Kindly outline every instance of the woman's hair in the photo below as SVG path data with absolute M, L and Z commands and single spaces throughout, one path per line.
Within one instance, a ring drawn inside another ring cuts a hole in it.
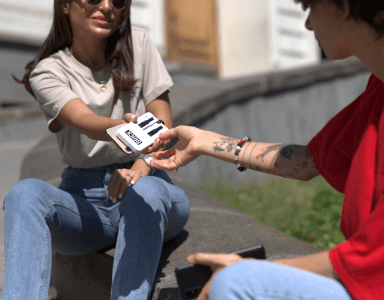
M 347 0 L 349 7 L 349 17 L 357 21 L 361 21 L 365 22 L 373 28 L 378 35 L 378 39 L 384 36 L 384 1 L 376 0 Z M 327 1 L 334 4 L 340 9 L 344 9 L 344 0 L 293 0 L 297 3 L 305 3 L 311 5 L 323 1 Z
M 130 13 L 131 0 L 126 0 L 126 6 L 123 11 L 121 18 L 120 24 L 117 29 L 108 39 L 105 56 L 106 54 L 107 63 L 110 63 L 116 94 L 121 91 L 128 92 L 132 89 L 136 82 L 134 78 L 133 48 L 132 43 Z M 21 80 L 12 75 L 15 81 L 25 85 L 26 90 L 33 96 L 34 96 L 29 83 L 29 78 L 32 71 L 40 61 L 48 57 L 54 53 L 72 44 L 73 37 L 68 16 L 63 11 L 61 6 L 62 0 L 54 0 L 54 6 L 53 23 L 49 33 L 34 59 L 25 66 L 26 72 Z

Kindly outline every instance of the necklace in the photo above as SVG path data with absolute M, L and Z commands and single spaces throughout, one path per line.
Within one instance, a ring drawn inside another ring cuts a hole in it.
M 102 92 L 106 92 L 107 90 L 106 82 L 105 81 L 101 81 L 101 83 L 99 87 L 99 90 Z

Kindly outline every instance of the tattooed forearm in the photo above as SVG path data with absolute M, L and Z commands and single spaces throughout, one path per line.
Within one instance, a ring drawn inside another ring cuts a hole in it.
M 219 143 L 214 143 L 213 151 L 214 150 L 216 152 L 223 152 L 226 150 L 222 148 L 217 144 Z
M 263 161 L 266 155 L 272 152 L 273 151 L 279 151 L 280 154 L 284 157 L 290 160 L 291 160 L 293 155 L 297 154 L 307 146 L 294 145 L 288 144 L 277 144 L 275 145 L 269 146 L 263 149 L 263 153 L 259 154 L 257 158 Z M 311 154 L 310 154 L 308 149 L 305 154 L 306 158 L 311 158 Z
M 227 151 L 228 153 L 234 151 L 237 145 L 237 143 L 235 139 L 229 138 L 221 138 L 221 142 L 213 142 L 214 146 L 213 150 L 216 152 L 220 152 Z
M 312 159 L 312 156 L 310 152 L 308 147 L 306 147 L 306 158 L 308 159 Z
M 243 166 L 247 168 L 249 167 L 245 165 L 245 154 L 250 144 L 249 142 L 246 142 L 245 146 L 244 144 L 243 147 L 245 149 L 242 149 L 242 157 L 241 161 L 243 162 Z
M 270 144 L 250 143 L 250 145 L 242 157 L 241 163 L 244 167 L 265 173 L 291 178 L 304 180 L 308 180 L 318 175 L 318 173 L 314 164 L 312 156 L 309 151 L 307 146 L 304 146 L 292 144 Z
M 299 154 L 300 156 L 299 152 L 305 148 L 306 148 L 305 146 L 295 145 L 289 145 L 283 144 L 279 150 L 281 155 L 284 157 L 289 159 L 290 161 L 292 157 L 292 156 L 296 154 Z M 308 155 L 307 150 L 305 154 L 306 158 L 310 158 Z
M 269 146 L 263 149 L 263 153 L 262 153 L 258 155 L 257 154 L 257 158 L 261 160 L 262 161 L 263 161 L 266 155 L 271 152 L 275 150 L 279 150 L 282 145 L 283 144 L 277 144 L 275 145 Z
M 254 151 L 258 143 L 254 143 L 252 144 L 253 146 L 248 158 L 249 162 L 248 163 L 248 168 L 252 169 L 251 158 L 252 158 L 252 154 Z M 257 172 L 258 171 L 261 171 L 261 168 L 260 167 L 256 167 Z M 244 165 L 245 163 L 245 157 L 244 159 Z M 244 154 L 245 156 L 245 151 Z M 257 169 L 258 168 L 260 169 Z

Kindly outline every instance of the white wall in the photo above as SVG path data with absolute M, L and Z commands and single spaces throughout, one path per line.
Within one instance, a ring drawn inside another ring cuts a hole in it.
M 0 0 L 0 40 L 11 42 L 19 42 L 34 45 L 40 45 L 48 34 L 51 24 L 53 8 L 53 0 Z
M 268 8 L 267 1 L 263 0 L 243 0 L 239 1 L 227 0 L 218 0 L 218 20 L 220 68 L 219 73 L 221 78 L 227 78 L 240 76 L 244 76 L 269 70 L 269 66 L 268 15 Z
M 234 77 L 250 75 L 278 69 L 296 68 L 302 66 L 314 64 L 320 62 L 320 56 L 318 44 L 314 37 L 313 33 L 305 29 L 305 21 L 308 13 L 303 11 L 301 5 L 296 4 L 293 0 L 244 0 L 240 1 L 226 0 L 217 0 L 218 6 L 218 22 L 220 61 L 220 77 L 225 79 Z
M 53 0 L 0 0 L 0 40 L 11 42 L 24 43 L 38 46 L 42 44 L 48 33 L 52 23 L 53 9 Z M 162 54 L 165 52 L 164 23 L 164 17 L 163 0 L 133 0 L 132 4 L 131 17 L 133 25 L 145 28 L 148 32 L 151 38 Z
M 268 0 L 269 10 L 269 35 L 270 51 L 269 63 L 272 70 L 294 68 L 318 63 L 320 60 L 320 49 L 312 31 L 308 31 L 305 27 L 305 23 L 309 10 L 304 12 L 300 4 L 296 4 L 293 0 Z

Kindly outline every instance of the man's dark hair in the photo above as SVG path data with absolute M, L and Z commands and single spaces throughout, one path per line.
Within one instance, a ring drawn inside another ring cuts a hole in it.
M 349 14 L 349 18 L 351 18 L 358 22 L 362 21 L 368 24 L 375 30 L 378 35 L 378 39 L 384 36 L 384 1 L 378 0 L 345 0 L 348 2 L 350 10 Z M 297 3 L 302 3 L 304 8 L 304 4 L 308 4 L 311 5 L 323 1 L 327 1 L 336 5 L 339 9 L 344 9 L 344 0 L 293 0 Z

